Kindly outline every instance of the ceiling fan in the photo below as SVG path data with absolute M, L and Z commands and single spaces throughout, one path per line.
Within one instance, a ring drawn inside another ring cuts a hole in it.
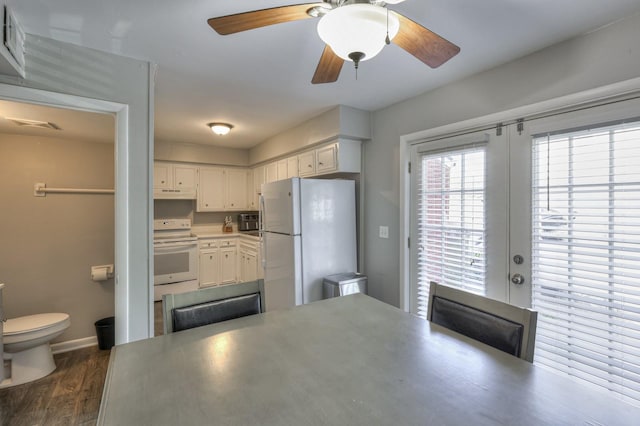
M 320 37 L 326 45 L 312 80 L 313 84 L 336 82 L 345 61 L 352 61 L 357 69 L 360 62 L 370 59 L 379 53 L 386 44 L 394 43 L 432 68 L 438 67 L 460 52 L 459 47 L 401 14 L 388 9 L 386 5 L 399 3 L 405 0 L 325 0 L 322 2 L 308 3 L 269 8 L 208 19 L 208 23 L 218 34 L 227 35 L 276 24 L 312 18 L 319 18 L 317 29 Z

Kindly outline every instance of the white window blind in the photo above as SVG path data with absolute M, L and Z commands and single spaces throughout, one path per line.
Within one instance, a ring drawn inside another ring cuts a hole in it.
M 426 317 L 430 281 L 434 281 L 454 287 L 462 288 L 475 293 L 485 294 L 484 284 L 486 264 L 485 235 L 485 147 L 470 147 L 452 151 L 422 154 L 417 171 L 419 178 L 417 184 L 418 197 L 417 208 L 418 245 L 417 292 L 417 316 Z
M 640 401 L 640 122 L 636 122 L 533 138 L 533 210 L 532 262 L 533 308 L 539 311 L 535 362 L 606 388 L 632 400 Z

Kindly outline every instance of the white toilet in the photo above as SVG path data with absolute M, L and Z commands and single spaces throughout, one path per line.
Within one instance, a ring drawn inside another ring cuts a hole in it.
M 70 316 L 65 313 L 45 313 L 9 319 L 4 323 L 3 328 L 4 360 L 10 362 L 9 368 L 5 370 L 5 379 L 0 384 L 0 388 L 13 386 L 29 382 L 45 376 L 53 372 L 56 368 L 50 348 L 49 342 L 64 332 L 70 325 Z

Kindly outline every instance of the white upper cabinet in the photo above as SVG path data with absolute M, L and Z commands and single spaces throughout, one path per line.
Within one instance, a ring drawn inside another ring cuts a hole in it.
M 251 201 L 251 206 L 252 210 L 259 210 L 259 196 L 261 192 L 262 184 L 265 183 L 265 166 L 259 166 L 253 169 L 253 191 L 250 193 L 249 198 Z
M 224 211 L 242 211 L 248 209 L 247 196 L 247 170 L 243 168 L 201 167 L 199 171 L 197 212 Z
M 154 190 L 159 189 L 168 189 L 172 188 L 173 184 L 172 169 L 172 165 L 168 163 L 162 163 L 154 162 L 154 175 L 153 179 L 154 183 Z
M 199 170 L 199 181 L 197 203 L 197 211 L 201 212 L 214 211 L 224 211 L 224 196 L 225 192 L 224 171 L 222 168 L 214 167 L 201 167 Z
M 154 162 L 154 198 L 159 199 L 196 199 L 197 173 L 198 167 L 190 165 L 178 164 L 174 163 Z
M 287 159 L 284 159 L 277 161 L 277 180 L 281 180 L 286 179 L 288 178 L 287 165 Z
M 241 210 L 247 210 L 247 174 L 245 169 L 224 169 L 225 179 L 225 196 L 224 207 L 226 211 Z
M 265 166 L 265 181 L 266 183 L 273 182 L 278 180 L 278 164 L 277 162 L 273 162 L 268 164 Z
M 297 155 L 292 157 L 287 158 L 287 176 L 288 178 L 297 177 L 299 176 L 299 170 L 298 159 Z
M 316 164 L 315 155 L 315 150 L 311 150 L 298 155 L 299 173 L 299 177 L 311 176 L 315 175 L 315 162 Z
M 332 144 L 330 145 L 316 150 L 316 174 L 321 174 L 337 170 L 338 166 L 337 156 L 338 148 L 337 144 Z
M 174 176 L 173 183 L 175 189 L 179 189 L 195 191 L 197 184 L 197 168 L 193 166 L 174 165 Z

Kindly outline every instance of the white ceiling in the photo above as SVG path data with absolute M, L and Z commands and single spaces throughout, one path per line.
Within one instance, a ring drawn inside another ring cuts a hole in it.
M 68 0 L 6 0 L 26 32 L 152 62 L 158 65 L 155 100 L 155 140 L 208 144 L 238 148 L 247 148 L 339 104 L 367 110 L 376 110 L 448 83 L 507 62 L 563 40 L 579 35 L 640 11 L 640 0 L 409 0 L 389 7 L 423 25 L 461 47 L 461 53 L 437 69 L 431 69 L 395 45 L 388 46 L 376 57 L 361 64 L 357 81 L 350 62 L 345 63 L 338 82 L 314 86 L 310 82 L 324 46 L 317 35 L 314 20 L 305 20 L 267 27 L 227 36 L 220 36 L 207 25 L 208 18 L 258 9 L 297 3 L 283 0 L 113 0 L 104 1 Z M 213 120 L 233 123 L 235 127 L 226 137 L 214 136 L 205 125 Z

